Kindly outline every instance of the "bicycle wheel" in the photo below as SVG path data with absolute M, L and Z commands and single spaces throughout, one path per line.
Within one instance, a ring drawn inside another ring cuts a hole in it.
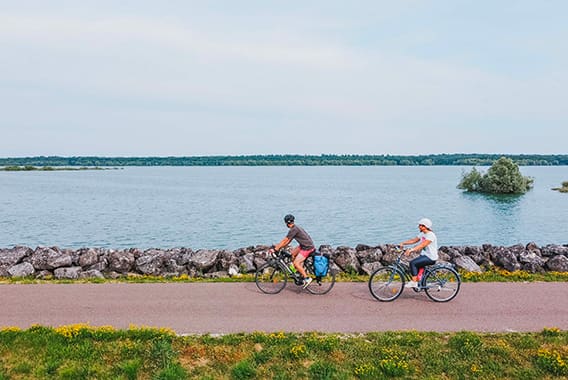
M 282 291 L 286 285 L 287 281 L 287 274 L 280 269 L 276 263 L 267 263 L 260 267 L 257 271 L 255 275 L 255 281 L 257 286 L 263 293 L 270 294 L 276 294 Z
M 426 295 L 432 300 L 436 302 L 447 302 L 453 299 L 458 294 L 461 284 L 461 280 L 458 273 L 454 269 L 443 267 L 439 267 L 428 273 L 424 281 Z
M 404 286 L 404 275 L 394 268 L 388 267 L 382 267 L 375 271 L 371 276 L 368 283 L 369 289 L 373 297 L 380 301 L 387 302 L 392 301 L 399 297 L 403 290 Z
M 336 280 L 336 276 L 334 271 L 330 267 L 326 276 L 320 277 L 316 277 L 314 273 L 313 260 L 314 258 L 310 257 L 305 260 L 305 268 L 307 273 L 313 280 L 310 284 L 306 289 L 312 294 L 321 295 L 326 294 L 332 289 L 334 285 Z

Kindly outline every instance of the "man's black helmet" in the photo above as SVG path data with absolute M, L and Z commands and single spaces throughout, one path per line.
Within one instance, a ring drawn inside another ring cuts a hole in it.
M 284 217 L 284 220 L 287 225 L 288 224 L 294 223 L 295 218 L 294 217 L 293 215 L 289 214 Z

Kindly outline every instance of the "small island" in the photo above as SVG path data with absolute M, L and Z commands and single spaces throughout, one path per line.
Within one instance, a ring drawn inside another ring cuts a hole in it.
M 562 187 L 560 188 L 553 188 L 552 190 L 558 191 L 564 193 L 568 193 L 568 181 L 564 181 L 563 183 L 562 181 Z

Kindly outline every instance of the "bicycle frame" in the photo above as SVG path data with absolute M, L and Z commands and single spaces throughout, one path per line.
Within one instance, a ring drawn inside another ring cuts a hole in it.
M 437 263 L 423 267 L 424 270 L 418 282 L 419 288 L 417 289 L 421 290 L 429 288 L 424 282 L 428 275 L 436 269 L 440 268 L 444 268 L 455 269 L 454 265 L 449 263 Z M 395 262 L 387 267 L 396 270 L 404 276 L 405 282 L 410 281 L 412 277 L 409 266 L 403 263 L 401 259 L 404 254 L 404 251 L 396 249 L 400 251 Z

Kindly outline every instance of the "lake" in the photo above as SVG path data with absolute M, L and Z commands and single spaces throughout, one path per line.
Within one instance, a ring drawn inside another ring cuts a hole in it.
M 432 218 L 440 245 L 510 245 L 534 241 L 538 244 L 568 244 L 568 195 L 550 190 L 568 179 L 568 166 L 521 167 L 522 174 L 535 178 L 534 188 L 523 196 L 490 196 L 466 193 L 456 188 L 463 172 L 472 168 L 451 166 L 365 167 L 340 166 L 336 167 L 126 167 L 120 170 L 31 172 L 0 172 L 0 247 L 54 245 L 64 248 L 97 247 L 120 248 L 166 248 L 177 247 L 234 249 L 251 245 L 276 243 L 288 232 L 281 218 L 288 213 L 295 214 L 297 223 L 311 234 L 316 244 L 347 245 L 397 243 L 417 234 L 417 221 L 422 217 Z

